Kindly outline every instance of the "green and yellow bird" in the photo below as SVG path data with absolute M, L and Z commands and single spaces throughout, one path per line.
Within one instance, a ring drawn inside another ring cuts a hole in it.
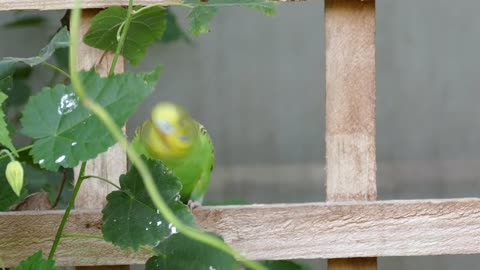
M 210 136 L 204 127 L 190 116 L 182 107 L 172 103 L 163 102 L 156 105 L 153 109 L 149 120 L 144 121 L 137 131 L 136 147 L 142 147 L 150 158 L 161 160 L 179 179 L 183 186 L 181 193 L 181 200 L 192 208 L 200 206 L 202 202 L 210 181 L 210 177 L 214 162 L 214 149 Z

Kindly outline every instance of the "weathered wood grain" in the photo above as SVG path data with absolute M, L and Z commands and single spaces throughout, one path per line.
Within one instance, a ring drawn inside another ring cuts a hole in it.
M 126 172 L 127 168 L 127 160 L 126 155 L 119 145 L 114 145 L 106 152 L 100 155 L 95 159 L 88 161 L 85 173 L 85 175 L 91 175 L 103 177 L 112 181 L 118 184 L 118 180 L 120 175 Z M 85 209 L 102 209 L 105 205 L 106 201 L 105 196 L 116 188 L 104 182 L 96 180 L 86 180 L 82 185 L 76 200 L 75 207 Z M 99 74 L 106 76 L 109 72 L 113 57 L 113 53 L 104 51 L 90 47 L 80 41 L 78 49 L 78 57 L 77 61 L 79 69 L 89 69 L 94 67 Z M 82 12 L 81 29 L 81 37 L 87 32 L 91 20 L 99 10 L 85 10 Z M 121 73 L 124 69 L 124 61 L 122 56 L 115 67 L 115 73 Z M 78 167 L 74 172 L 78 173 Z
M 41 249 L 46 257 L 53 242 L 54 237 L 64 211 L 55 210 L 46 212 L 32 211 L 2 213 L 0 216 L 0 256 L 5 262 L 7 267 L 16 265 L 22 260 Z M 127 251 L 123 251 L 103 241 L 94 239 L 72 238 L 62 238 L 55 255 L 55 258 L 58 265 L 66 266 L 99 265 L 142 263 L 146 257 L 139 254 L 132 254 Z M 64 233 L 69 233 L 100 234 L 100 230 L 102 222 L 101 215 L 99 210 L 73 210 L 67 223 Z
M 375 179 L 376 169 L 375 134 L 375 1 L 327 0 L 325 4 L 326 52 L 326 125 L 327 199 L 336 201 L 341 200 L 376 200 L 376 183 Z
M 120 175 L 126 172 L 127 168 L 127 156 L 119 145 L 114 145 L 108 149 L 105 153 L 100 154 L 97 158 L 88 161 L 85 171 L 85 175 L 90 175 L 102 177 L 110 180 L 118 184 Z M 75 202 L 76 209 L 102 209 L 106 203 L 106 196 L 116 188 L 109 184 L 98 180 L 87 180 L 83 182 Z M 88 69 L 94 67 L 101 76 L 107 76 L 109 72 L 114 55 L 113 53 L 97 49 L 90 47 L 83 43 L 83 38 L 79 39 L 77 64 L 79 70 Z M 90 27 L 90 23 L 93 18 L 100 10 L 90 9 L 88 10 L 83 10 L 81 19 L 80 32 L 80 36 L 83 37 Z M 128 270 L 130 266 L 126 265 L 121 266 L 120 263 L 114 263 L 118 266 L 80 267 L 76 270 Z M 124 71 L 124 60 L 121 56 L 115 68 L 115 73 L 120 73 Z M 78 166 L 75 171 L 76 176 L 79 172 Z M 72 264 L 71 265 L 77 266 L 80 264 Z
M 4 0 L 0 0 L 0 11 L 4 10 L 52 10 L 73 9 L 73 0 Z M 91 8 L 103 8 L 111 6 L 117 6 L 121 5 L 126 6 L 128 5 L 128 0 L 82 0 L 81 2 L 82 8 L 88 9 Z M 184 1 L 178 0 L 136 0 L 135 3 L 137 5 L 151 5 L 165 3 L 181 3 Z M 282 2 L 291 2 L 304 1 L 306 0 L 276 0 Z
M 377 260 L 374 258 L 347 258 L 345 259 L 332 259 L 328 261 L 328 265 L 329 269 L 344 270 L 361 270 L 376 269 L 377 267 Z
M 0 0 L 0 10 L 53 10 L 72 9 L 74 1 L 72 0 L 37 0 L 33 1 L 29 0 Z M 82 8 L 86 9 L 95 8 L 103 8 L 111 6 L 117 6 L 121 5 L 126 6 L 128 5 L 128 0 L 82 0 L 81 3 Z M 139 0 L 135 1 L 135 5 L 149 5 L 162 3 L 169 2 L 182 2 L 184 1 L 172 0 Z
M 287 204 L 210 207 L 203 207 L 195 210 L 196 219 L 200 226 L 206 230 L 221 233 L 227 242 L 247 256 L 256 259 L 331 258 L 358 257 L 397 256 L 409 256 L 480 253 L 480 199 L 453 199 L 451 200 L 422 200 Z M 61 211 L 38 212 L 28 211 L 0 213 L 0 255 L 9 267 L 22 259 L 40 249 L 45 252 L 49 250 L 53 237 L 62 215 Z M 59 265 L 86 265 L 135 264 L 144 262 L 149 256 L 145 253 L 136 254 L 121 250 L 101 241 L 91 239 L 63 238 L 55 256 Z M 74 210 L 67 224 L 65 233 L 80 233 L 100 235 L 101 215 L 98 210 Z
M 328 201 L 375 200 L 377 195 L 376 188 L 375 117 L 375 21 L 375 1 L 325 0 L 326 66 L 326 137 L 327 187 L 326 192 Z M 337 259 L 328 261 L 328 269 L 333 270 L 373 270 L 377 269 L 377 258 L 356 259 Z M 344 257 L 354 257 L 353 253 Z

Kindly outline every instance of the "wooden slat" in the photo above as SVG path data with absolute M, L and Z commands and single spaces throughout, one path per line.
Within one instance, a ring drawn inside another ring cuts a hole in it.
M 376 200 L 376 192 L 375 113 L 375 14 L 374 1 L 327 0 L 325 8 L 326 46 L 326 124 L 327 200 L 333 201 L 358 200 Z
M 88 161 L 84 175 L 92 175 L 102 177 L 108 179 L 118 184 L 119 176 L 127 171 L 127 156 L 119 145 L 114 145 L 95 159 Z M 106 203 L 106 196 L 115 189 L 113 186 L 101 181 L 95 180 L 87 180 L 82 185 L 75 202 L 76 209 L 102 209 Z M 114 54 L 109 52 L 90 47 L 83 43 L 83 38 L 79 39 L 77 66 L 79 70 L 95 67 L 96 71 L 102 76 L 107 76 L 110 69 Z M 82 38 L 90 26 L 90 22 L 99 11 L 98 9 L 91 9 L 87 10 L 83 10 L 81 19 L 80 34 Z M 128 270 L 130 266 L 126 265 L 121 266 L 119 262 L 116 266 L 78 267 L 77 270 Z M 115 73 L 120 73 L 124 71 L 124 60 L 121 56 L 115 68 Z M 75 173 L 77 176 L 79 168 L 76 168 Z M 70 264 L 76 266 L 78 264 Z
M 0 10 L 53 10 L 72 9 L 74 1 L 72 0 L 6 0 L 0 0 Z M 111 6 L 117 6 L 121 5 L 126 6 L 128 5 L 128 0 L 82 0 L 81 2 L 82 8 L 86 9 L 97 8 L 103 8 Z M 178 0 L 136 0 L 135 3 L 137 5 L 149 5 L 162 3 L 169 2 L 183 2 Z
M 95 159 L 88 161 L 87 164 L 85 175 L 93 175 L 103 177 L 112 181 L 118 184 L 118 180 L 120 175 L 126 172 L 127 168 L 127 160 L 126 155 L 119 145 L 114 145 L 106 152 L 100 155 Z M 86 180 L 82 185 L 76 200 L 75 207 L 85 209 L 102 209 L 106 202 L 106 195 L 116 188 L 104 182 L 96 180 Z M 90 47 L 81 42 L 78 49 L 78 57 L 77 61 L 79 70 L 95 67 L 96 71 L 102 76 L 106 76 L 109 72 L 113 57 L 113 53 Z M 85 34 L 89 28 L 91 19 L 97 14 L 98 10 L 84 10 L 82 13 L 81 28 L 81 37 Z M 124 69 L 124 60 L 121 56 L 115 68 L 115 73 L 121 73 Z M 76 175 L 79 169 L 76 168 Z
M 0 0 L 0 11 L 15 10 L 52 10 L 73 9 L 73 0 Z M 126 6 L 128 5 L 128 0 L 82 0 L 81 7 L 86 9 L 93 8 L 103 8 L 111 6 L 117 6 L 121 5 Z M 165 3 L 180 3 L 184 1 L 179 0 L 135 0 L 135 5 L 151 5 Z M 282 2 L 292 2 L 303 1 L 305 0 L 276 0 Z
M 363 202 L 255 205 L 242 206 L 204 207 L 194 210 L 197 221 L 202 228 L 220 233 L 228 243 L 237 248 L 244 254 L 254 259 L 334 258 L 353 257 L 403 256 L 439 255 L 444 254 L 471 254 L 480 253 L 480 199 L 454 199 L 450 200 L 418 200 Z M 15 265 L 22 259 L 40 249 L 48 251 L 62 214 L 61 210 L 45 212 L 8 212 L 0 214 L 0 256 L 8 266 Z M 83 265 L 134 264 L 143 263 L 149 256 L 144 253 L 134 254 L 123 251 L 99 240 L 63 238 L 57 252 L 57 261 L 59 265 Z M 82 233 L 100 235 L 101 215 L 98 210 L 74 210 L 66 226 L 66 233 Z
M 327 201 L 375 200 L 377 195 L 376 188 L 375 118 L 375 1 L 325 0 L 326 66 L 326 139 L 327 183 Z M 361 259 L 336 259 L 328 261 L 328 269 L 333 270 L 377 270 L 377 258 L 363 258 Z M 355 257 L 353 253 L 344 257 Z
M 357 258 L 347 258 L 345 259 L 335 259 L 329 260 L 328 265 L 329 269 L 353 270 L 374 269 L 378 268 L 377 267 L 377 263 L 376 259 L 372 258 L 373 259 Z

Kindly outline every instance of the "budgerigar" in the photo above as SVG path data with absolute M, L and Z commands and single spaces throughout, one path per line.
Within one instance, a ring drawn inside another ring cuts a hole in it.
M 145 149 L 150 158 L 161 160 L 179 179 L 183 185 L 181 192 L 181 200 L 189 205 L 190 209 L 201 205 L 210 181 L 210 177 L 214 161 L 214 148 L 210 137 L 205 128 L 195 120 L 181 107 L 175 104 L 163 102 L 158 104 L 153 109 L 149 120 L 144 121 L 137 131 L 136 143 Z

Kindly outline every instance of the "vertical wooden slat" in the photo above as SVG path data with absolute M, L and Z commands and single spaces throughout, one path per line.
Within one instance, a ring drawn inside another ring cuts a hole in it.
M 127 170 L 127 159 L 125 154 L 119 146 L 115 145 L 106 152 L 102 154 L 95 159 L 88 162 L 85 175 L 94 175 L 106 178 L 113 182 L 118 183 L 119 176 Z M 85 209 L 99 209 L 103 208 L 106 202 L 105 196 L 115 188 L 101 181 L 95 180 L 86 180 L 82 185 L 76 200 L 75 207 Z M 104 76 L 108 75 L 113 57 L 112 53 L 92 48 L 80 42 L 77 62 L 79 69 L 88 69 L 95 67 L 99 74 Z M 95 16 L 98 10 L 84 10 L 82 15 L 81 28 L 81 36 L 85 34 L 89 27 L 91 19 Z M 128 270 L 130 266 L 96 266 L 94 267 L 77 267 L 77 270 Z M 115 73 L 120 73 L 124 71 L 124 61 L 122 57 L 115 67 Z M 78 173 L 78 167 L 75 172 Z
M 377 269 L 377 262 L 376 258 L 347 258 L 345 259 L 332 259 L 328 260 L 328 269 L 339 270 L 366 270 Z
M 327 170 L 327 201 L 334 201 L 376 200 L 376 164 L 375 141 L 375 13 L 375 1 L 345 0 L 325 0 L 326 64 L 326 148 Z M 376 258 L 329 259 L 328 264 L 329 270 L 372 270 L 377 269 L 377 262 Z

